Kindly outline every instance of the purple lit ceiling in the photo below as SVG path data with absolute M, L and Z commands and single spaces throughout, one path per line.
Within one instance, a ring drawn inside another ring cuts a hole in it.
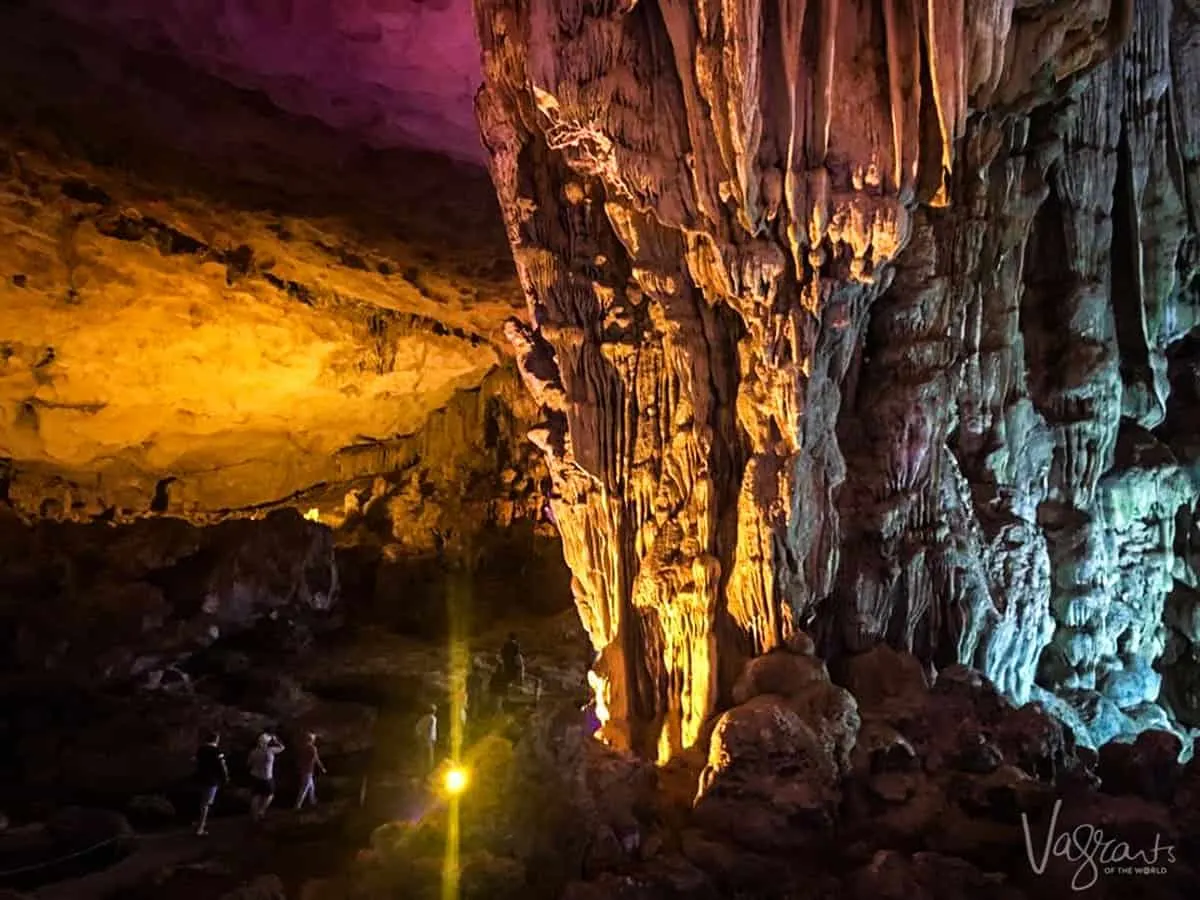
M 69 17 L 118 33 L 125 42 L 140 48 L 160 48 L 238 86 L 260 90 L 287 112 L 313 116 L 340 130 L 359 134 L 366 143 L 379 147 L 418 146 L 482 164 L 484 158 L 474 118 L 473 97 L 480 80 L 480 63 L 470 0 L 54 0 Z

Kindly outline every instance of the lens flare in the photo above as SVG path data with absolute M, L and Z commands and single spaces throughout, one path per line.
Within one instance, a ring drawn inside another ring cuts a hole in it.
M 443 785 L 446 791 L 452 795 L 459 795 L 465 790 L 469 782 L 468 772 L 464 769 L 460 767 L 452 767 L 446 771 L 443 780 Z

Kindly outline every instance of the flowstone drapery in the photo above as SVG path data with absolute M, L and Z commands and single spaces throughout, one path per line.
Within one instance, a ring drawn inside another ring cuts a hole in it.
M 599 654 L 594 673 L 612 742 L 663 758 L 696 743 L 743 661 L 808 629 L 829 656 L 886 640 L 938 665 L 961 660 L 979 666 L 1019 700 L 1048 689 L 1093 712 L 1099 699 L 1133 709 L 1157 688 L 1145 672 L 1164 644 L 1161 608 L 1171 581 L 1174 512 L 1198 492 L 1155 434 L 1169 405 L 1169 349 L 1193 324 L 1197 182 L 1197 6 L 1182 0 L 1040 3 L 891 0 L 475 0 L 486 74 L 477 110 L 530 315 L 507 330 L 546 422 L 533 435 L 549 459 L 557 496 L 553 503 L 581 614 Z

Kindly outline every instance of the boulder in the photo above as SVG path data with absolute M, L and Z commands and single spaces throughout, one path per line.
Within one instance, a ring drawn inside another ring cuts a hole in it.
M 959 771 L 983 775 L 989 774 L 999 768 L 1004 760 L 1002 752 L 983 735 L 973 729 L 968 728 L 960 731 L 957 750 L 949 762 L 951 767 Z
M 896 729 L 885 722 L 869 719 L 862 724 L 852 756 L 853 769 L 862 774 L 895 771 L 910 771 L 920 766 L 917 754 L 911 743 Z
M 815 656 L 815 645 L 813 639 L 806 633 L 802 631 L 794 631 L 785 638 L 784 645 L 789 652 L 797 655 L 806 656 Z
M 1165 803 L 1172 799 L 1183 773 L 1179 760 L 1183 747 L 1182 742 L 1175 733 L 1164 731 L 1144 731 L 1130 744 L 1112 742 L 1100 748 L 1098 769 L 1102 790 L 1113 795 L 1130 794 Z
M 787 885 L 791 877 L 788 855 L 759 854 L 730 842 L 714 839 L 712 834 L 698 828 L 689 828 L 680 833 L 680 846 L 682 854 L 691 864 L 702 871 L 717 884 L 725 888 L 724 895 L 728 896 L 736 890 L 749 897 L 768 897 L 774 895 Z
M 848 771 L 861 722 L 855 698 L 847 691 L 831 683 L 824 663 L 813 656 L 782 650 L 776 650 L 748 661 L 734 686 L 733 695 L 735 703 L 744 704 L 759 696 L 767 695 L 781 697 L 817 735 L 827 753 L 836 763 L 840 772 Z
M 839 764 L 817 733 L 783 697 L 763 694 L 722 714 L 712 735 L 708 763 L 701 777 L 695 808 L 697 822 L 743 846 L 756 850 L 771 851 L 806 845 L 826 834 L 833 824 L 840 795 L 838 791 Z
M 826 681 L 815 681 L 799 694 L 786 698 L 789 707 L 798 713 L 803 721 L 808 724 L 820 741 L 823 750 L 835 763 L 840 773 L 847 773 L 851 766 L 851 757 L 858 738 L 861 721 L 855 698 L 847 691 Z
M 869 650 L 841 661 L 837 673 L 837 681 L 853 695 L 864 714 L 899 714 L 902 710 L 914 708 L 922 703 L 928 690 L 928 685 L 923 666 L 915 656 L 895 650 L 883 643 Z
M 992 736 L 1005 759 L 1018 766 L 1031 775 L 1047 781 L 1052 780 L 1060 773 L 1080 766 L 1073 735 L 1060 720 L 1049 714 L 1044 707 L 1036 703 L 1029 703 L 1005 715 L 992 732 Z
M 800 655 L 782 650 L 777 650 L 749 660 L 734 686 L 732 694 L 735 703 L 741 704 L 761 694 L 773 694 L 792 699 L 805 693 L 816 683 L 828 683 L 829 679 L 824 663 L 810 655 Z
M 940 708 L 968 713 L 979 722 L 989 724 L 996 722 L 1001 716 L 1012 709 L 1012 705 L 983 673 L 963 665 L 953 665 L 940 671 L 930 690 L 931 699 L 935 698 Z

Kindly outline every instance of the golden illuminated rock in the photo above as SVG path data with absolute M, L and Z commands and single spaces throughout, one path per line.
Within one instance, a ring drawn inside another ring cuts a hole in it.
M 458 396 L 475 392 L 510 353 L 500 328 L 521 302 L 486 175 L 477 169 L 403 151 L 371 153 L 350 137 L 287 115 L 167 57 L 135 53 L 108 39 L 19 8 L 0 18 L 0 313 L 0 460 L 8 460 L 5 495 L 25 515 L 128 518 L 162 511 L 197 519 L 275 504 L 319 485 L 346 483 L 391 471 L 406 442 Z
M 1142 119 L 1125 135 L 1116 124 L 1151 102 L 1194 124 L 1197 114 L 1161 90 L 1190 76 L 1197 30 L 1193 5 L 1164 0 L 1046 3 L 879 0 L 760 0 L 743 4 L 685 0 L 595 5 L 576 0 L 476 0 L 486 81 L 477 107 L 529 312 L 507 331 L 546 421 L 535 433 L 556 481 L 555 511 L 581 614 L 600 656 L 595 669 L 611 740 L 653 757 L 696 744 L 746 658 L 778 646 L 809 621 L 827 651 L 862 649 L 885 639 L 939 663 L 974 662 L 1023 700 L 1053 629 L 1051 581 L 1068 588 L 1072 554 L 1050 561 L 1036 511 L 1046 496 L 1091 513 L 1120 415 L 1115 356 L 1128 356 L 1129 384 L 1142 383 L 1141 416 L 1163 401 L 1166 348 L 1196 320 L 1183 286 L 1191 276 L 1178 197 L 1194 190 L 1195 144 L 1179 151 Z M 1141 255 L 1140 295 L 1105 286 L 1119 146 L 1139 170 L 1162 172 L 1125 213 L 1146 224 L 1124 240 Z M 1110 311 L 1131 302 L 1150 324 L 1118 349 Z M 1113 635 L 1109 649 L 1072 658 L 1080 673 L 1133 664 Z M 1150 202 L 1171 221 L 1155 232 Z

